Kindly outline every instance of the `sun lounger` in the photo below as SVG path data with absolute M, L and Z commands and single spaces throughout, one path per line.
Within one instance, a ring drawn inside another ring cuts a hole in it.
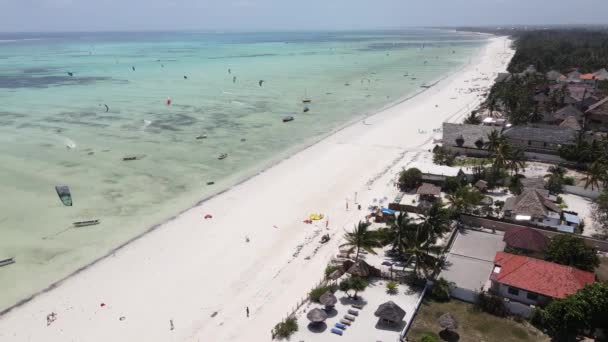
M 359 312 L 358 311 L 353 309 L 349 309 L 348 312 L 350 314 L 354 316 L 358 316 Z
M 344 331 L 336 328 L 332 328 L 331 331 L 332 333 L 342 336 L 343 332 Z
M 350 326 L 352 322 L 348 320 L 344 319 L 341 319 L 340 322 L 341 323 L 345 325 Z
M 352 307 L 360 310 L 363 309 L 363 305 L 357 304 L 352 304 Z
M 341 329 L 341 330 L 345 330 L 346 329 L 346 325 L 341 323 L 335 323 L 335 327 Z
M 344 318 L 351 321 L 355 321 L 355 316 L 353 316 L 348 314 L 344 316 Z

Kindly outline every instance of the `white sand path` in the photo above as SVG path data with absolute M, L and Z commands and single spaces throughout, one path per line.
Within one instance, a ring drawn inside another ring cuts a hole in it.
M 354 209 L 353 199 L 355 191 L 365 208 L 374 197 L 392 192 L 390 179 L 400 163 L 422 147 L 441 134 L 431 134 L 445 119 L 463 116 L 481 100 L 477 91 L 465 94 L 459 90 L 471 86 L 471 80 L 482 87 L 490 86 L 497 73 L 504 71 L 513 52 L 504 49 L 506 38 L 492 38 L 473 63 L 422 94 L 365 120 L 366 124 L 355 123 L 228 191 L 186 212 L 45 293 L 0 318 L 0 341 L 269 341 L 271 329 L 320 278 L 327 262 L 336 252 L 338 237 L 324 245 L 308 260 L 318 245 L 319 234 L 293 258 L 296 248 L 321 229 L 325 233 L 323 220 L 315 226 L 301 223 L 310 213 L 319 212 L 329 215 L 331 233 L 339 237 L 365 214 Z M 57 313 L 57 320 L 47 327 L 46 318 L 51 311 Z M 251 317 L 246 319 L 245 306 L 250 308 Z M 203 220 L 206 213 L 213 214 L 213 219 Z M 346 198 L 350 203 L 350 211 L 345 210 Z M 418 129 L 426 130 L 429 134 L 419 134 Z M 170 331 L 170 319 L 175 329 Z

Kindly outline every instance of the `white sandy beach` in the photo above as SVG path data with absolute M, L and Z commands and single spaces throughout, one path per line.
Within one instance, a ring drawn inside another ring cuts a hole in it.
M 355 210 L 354 197 L 366 208 L 373 199 L 394 194 L 392 183 L 395 173 L 419 151 L 429 148 L 433 138 L 440 138 L 440 133 L 431 134 L 445 120 L 455 121 L 479 104 L 481 92 L 466 89 L 489 87 L 498 72 L 503 72 L 512 55 L 502 38 L 493 38 L 470 65 L 420 95 L 343 129 L 232 189 L 188 211 L 47 292 L 0 317 L 0 341 L 269 341 L 271 330 L 320 279 L 326 264 L 336 252 L 340 237 L 368 212 Z M 329 217 L 329 233 L 335 237 L 324 246 L 318 243 L 321 234 L 325 234 L 325 219 L 311 226 L 301 222 L 316 211 Z M 52 311 L 58 318 L 48 327 L 46 317 Z M 252 315 L 247 319 L 245 312 L 247 305 Z M 202 219 L 207 214 L 213 215 L 213 219 Z M 298 245 L 303 245 L 302 249 L 294 255 Z M 350 211 L 344 210 L 348 200 Z

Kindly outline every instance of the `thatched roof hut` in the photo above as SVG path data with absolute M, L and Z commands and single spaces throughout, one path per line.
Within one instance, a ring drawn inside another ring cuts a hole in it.
M 320 296 L 319 301 L 321 304 L 327 307 L 333 307 L 337 303 L 337 299 L 335 295 L 329 291 L 327 291 L 322 295 Z
M 362 260 L 359 260 L 353 264 L 347 271 L 347 273 L 348 273 L 355 276 L 364 277 L 368 277 L 370 274 L 370 267 L 366 262 Z
M 389 323 L 397 323 L 402 321 L 406 314 L 406 312 L 396 304 L 392 301 L 388 301 L 387 303 L 381 304 L 375 312 L 375 316 L 380 318 L 380 319 Z
M 422 183 L 422 185 L 417 189 L 417 193 L 418 195 L 427 196 L 439 196 L 441 193 L 441 188 L 432 184 L 426 183 Z
M 328 317 L 327 313 L 323 310 L 319 308 L 317 308 L 310 310 L 307 314 L 307 318 L 313 323 L 319 323 L 324 322 L 327 318 Z
M 438 320 L 439 325 L 444 329 L 449 330 L 454 330 L 458 328 L 458 323 L 454 317 L 451 313 L 445 313 L 439 317 Z

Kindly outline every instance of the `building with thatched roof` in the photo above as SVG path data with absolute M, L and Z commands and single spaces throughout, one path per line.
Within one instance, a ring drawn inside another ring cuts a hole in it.
M 324 322 L 327 318 L 328 317 L 327 313 L 323 310 L 319 308 L 314 308 L 307 313 L 307 318 L 313 323 L 319 323 Z
M 569 116 L 558 125 L 560 126 L 558 127 L 571 129 L 577 131 L 583 130 L 581 125 L 575 117 Z
M 590 106 L 585 113 L 585 116 L 587 125 L 587 129 L 604 131 L 608 131 L 608 97 L 601 100 Z
M 566 128 L 544 125 L 528 125 L 524 126 L 515 126 L 503 131 L 503 136 L 513 145 L 525 151 L 558 155 L 560 147 L 567 145 L 574 145 L 576 137 L 576 130 Z
M 487 156 L 488 152 L 484 147 L 484 143 L 488 140 L 488 136 L 494 131 L 500 131 L 500 128 L 492 126 L 463 124 L 457 124 L 444 122 L 442 128 L 443 137 L 442 140 L 442 144 L 443 148 L 453 153 L 472 156 Z
M 441 188 L 438 186 L 428 183 L 422 183 L 418 188 L 416 192 L 420 197 L 421 200 L 431 201 L 435 201 L 441 194 Z
M 544 190 L 545 188 L 545 181 L 543 177 L 534 177 L 530 178 L 524 178 L 520 179 L 520 181 L 524 189 L 528 188 L 531 189 L 535 189 Z
M 407 313 L 400 307 L 392 301 L 388 301 L 388 302 L 381 304 L 375 312 L 375 316 L 380 318 L 384 322 L 393 324 L 401 322 Z
M 584 122 L 584 113 L 576 107 L 570 104 L 565 106 L 554 112 L 545 114 L 543 121 L 549 124 L 558 125 L 568 118 L 573 117 L 581 126 Z
M 362 260 L 357 260 L 349 269 L 348 267 L 347 273 L 348 273 L 355 276 L 364 277 L 369 277 L 370 275 L 370 267 L 366 262 Z
M 480 179 L 474 185 L 474 187 L 478 189 L 479 191 L 483 192 L 487 190 L 488 188 L 488 182 Z
M 546 197 L 544 192 L 534 189 L 525 189 L 520 195 L 508 198 L 506 200 L 502 210 L 504 219 L 522 222 L 531 222 L 537 224 L 554 227 L 559 226 L 561 219 L 561 209 Z

